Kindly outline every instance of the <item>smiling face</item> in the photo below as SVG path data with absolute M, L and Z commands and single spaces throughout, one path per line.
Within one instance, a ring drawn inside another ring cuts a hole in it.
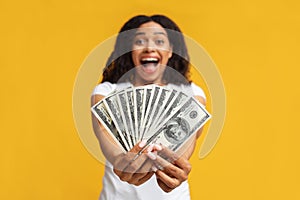
M 151 83 L 155 83 L 162 84 L 163 73 L 165 69 L 169 59 L 172 55 L 172 48 L 168 38 L 167 32 L 164 29 L 164 28 L 157 23 L 153 22 L 148 22 L 143 24 L 138 28 L 136 32 L 133 40 L 132 53 L 132 59 L 134 64 L 136 68 L 136 75 L 135 81 L 136 85 L 142 85 Z

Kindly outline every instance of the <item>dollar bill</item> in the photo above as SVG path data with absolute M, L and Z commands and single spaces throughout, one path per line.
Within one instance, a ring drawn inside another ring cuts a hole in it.
M 123 140 L 119 134 L 119 133 L 114 123 L 106 109 L 105 105 L 104 105 L 103 101 L 100 101 L 93 106 L 92 106 L 91 110 L 94 115 L 101 123 L 107 131 L 112 137 L 112 138 L 119 147 L 121 147 L 121 150 L 125 152 L 126 152 L 126 145 L 125 145 Z
M 131 89 L 126 90 L 126 93 L 127 105 L 129 109 L 129 114 L 128 112 L 129 117 L 131 130 L 133 135 L 132 135 L 134 140 L 134 144 L 136 144 L 138 142 L 137 137 L 135 130 L 135 126 L 134 122 L 135 124 L 134 107 L 135 107 L 134 100 L 134 95 L 133 88 L 129 88 Z
M 134 145 L 134 140 L 133 131 L 131 125 L 130 112 L 127 99 L 126 92 L 127 91 L 121 91 L 123 92 L 119 92 L 116 96 L 117 96 L 117 100 L 120 114 L 121 114 L 123 125 L 124 126 L 127 138 L 128 144 L 130 148 L 131 149 Z
M 143 133 L 145 125 L 145 119 L 148 113 L 149 113 L 150 107 L 149 109 L 149 104 L 151 101 L 153 97 L 154 91 L 153 89 L 154 85 L 149 85 L 145 86 L 142 86 L 146 89 L 145 90 L 143 101 L 144 104 L 142 108 L 142 117 L 139 130 L 139 140 L 142 140 Z
M 128 151 L 131 149 L 129 143 L 130 137 L 126 132 L 123 120 L 121 114 L 120 109 L 117 102 L 117 94 L 119 93 L 115 93 L 103 99 L 104 105 L 106 106 L 107 110 L 111 117 L 119 133 L 119 134 L 123 141 L 126 147 L 127 152 Z
M 91 108 L 92 112 L 107 130 L 117 144 L 126 152 L 130 150 L 133 146 L 143 139 L 147 139 L 147 144 L 154 142 L 158 142 L 172 150 L 177 151 L 187 139 L 197 131 L 211 116 L 200 103 L 187 91 L 186 87 L 191 88 L 188 86 L 167 86 L 149 85 L 137 87 L 132 86 L 128 87 L 124 84 L 121 90 L 115 90 L 110 94 Z
M 142 137 L 141 139 L 146 139 L 148 136 L 145 137 L 147 131 L 151 123 L 151 121 L 153 117 L 154 111 L 157 106 L 158 102 L 160 98 L 159 98 L 161 94 L 162 88 L 163 87 L 158 86 L 154 86 L 152 90 L 152 94 L 147 107 L 147 111 L 145 117 L 144 116 L 143 128 Z
M 148 130 L 151 130 L 157 125 L 157 121 L 161 115 L 164 110 L 166 110 L 166 108 L 169 103 L 173 98 L 177 91 L 173 90 L 172 92 L 170 89 L 164 87 L 161 89 L 161 93 L 154 112 L 151 120 L 151 124 Z M 149 131 L 147 132 L 150 132 L 151 135 L 151 132 Z M 149 135 L 145 136 L 148 137 L 148 136 Z
M 154 123 L 156 124 L 158 123 L 156 122 L 160 120 L 163 115 L 164 117 L 164 112 L 166 111 L 176 98 L 178 94 L 178 91 L 176 90 L 172 90 L 170 96 L 169 94 L 167 101 L 166 99 L 166 104 L 165 102 L 162 106 L 161 112 L 158 114 L 157 118 Z
M 138 87 L 140 88 L 136 88 L 133 90 L 134 94 L 134 102 L 135 106 L 134 108 L 135 132 L 138 141 L 140 138 L 140 130 L 142 122 L 142 121 L 144 114 L 143 109 L 144 111 L 145 102 L 144 97 L 146 92 L 146 88 L 142 87 Z
M 188 100 L 188 95 L 183 92 L 179 91 L 181 92 L 178 91 L 174 97 L 172 98 L 164 111 L 158 120 L 158 122 L 157 127 L 153 127 L 155 128 L 159 127 L 164 121 L 169 116 L 170 116 L 184 103 Z M 175 89 L 174 91 L 176 91 Z
M 147 140 L 147 144 L 154 143 L 160 144 L 168 148 L 173 151 L 177 151 L 186 141 L 202 127 L 211 116 L 195 98 L 190 97 L 188 101 L 181 105 L 181 106 L 172 116 L 165 120 L 165 121 L 157 131 Z

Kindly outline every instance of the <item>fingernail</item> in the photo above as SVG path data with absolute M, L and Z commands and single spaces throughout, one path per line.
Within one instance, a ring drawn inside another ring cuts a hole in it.
M 156 144 L 155 145 L 155 149 L 159 151 L 163 150 L 162 149 L 162 147 L 160 145 Z
M 142 148 L 146 145 L 147 141 L 145 140 L 143 140 L 139 143 L 139 147 Z
M 152 166 L 151 168 L 153 172 L 156 172 L 158 170 L 156 166 Z
M 158 164 L 156 165 L 157 169 L 162 170 L 164 169 L 163 166 L 162 166 Z
M 152 160 L 155 160 L 156 159 L 156 155 L 154 153 L 150 152 L 147 153 L 148 157 Z
M 152 144 L 147 148 L 147 152 L 151 152 L 153 150 L 154 144 Z

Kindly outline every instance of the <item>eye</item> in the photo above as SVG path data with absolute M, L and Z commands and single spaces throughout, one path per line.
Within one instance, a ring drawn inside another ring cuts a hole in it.
M 145 40 L 141 39 L 136 39 L 134 42 L 134 44 L 140 46 L 145 44 Z
M 165 44 L 165 41 L 162 39 L 159 39 L 155 40 L 156 45 L 160 45 L 160 46 Z

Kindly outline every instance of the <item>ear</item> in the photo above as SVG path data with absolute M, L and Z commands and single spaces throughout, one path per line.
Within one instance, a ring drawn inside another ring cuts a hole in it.
M 170 48 L 168 56 L 169 60 L 172 56 L 173 52 L 173 47 L 174 46 L 170 45 Z

